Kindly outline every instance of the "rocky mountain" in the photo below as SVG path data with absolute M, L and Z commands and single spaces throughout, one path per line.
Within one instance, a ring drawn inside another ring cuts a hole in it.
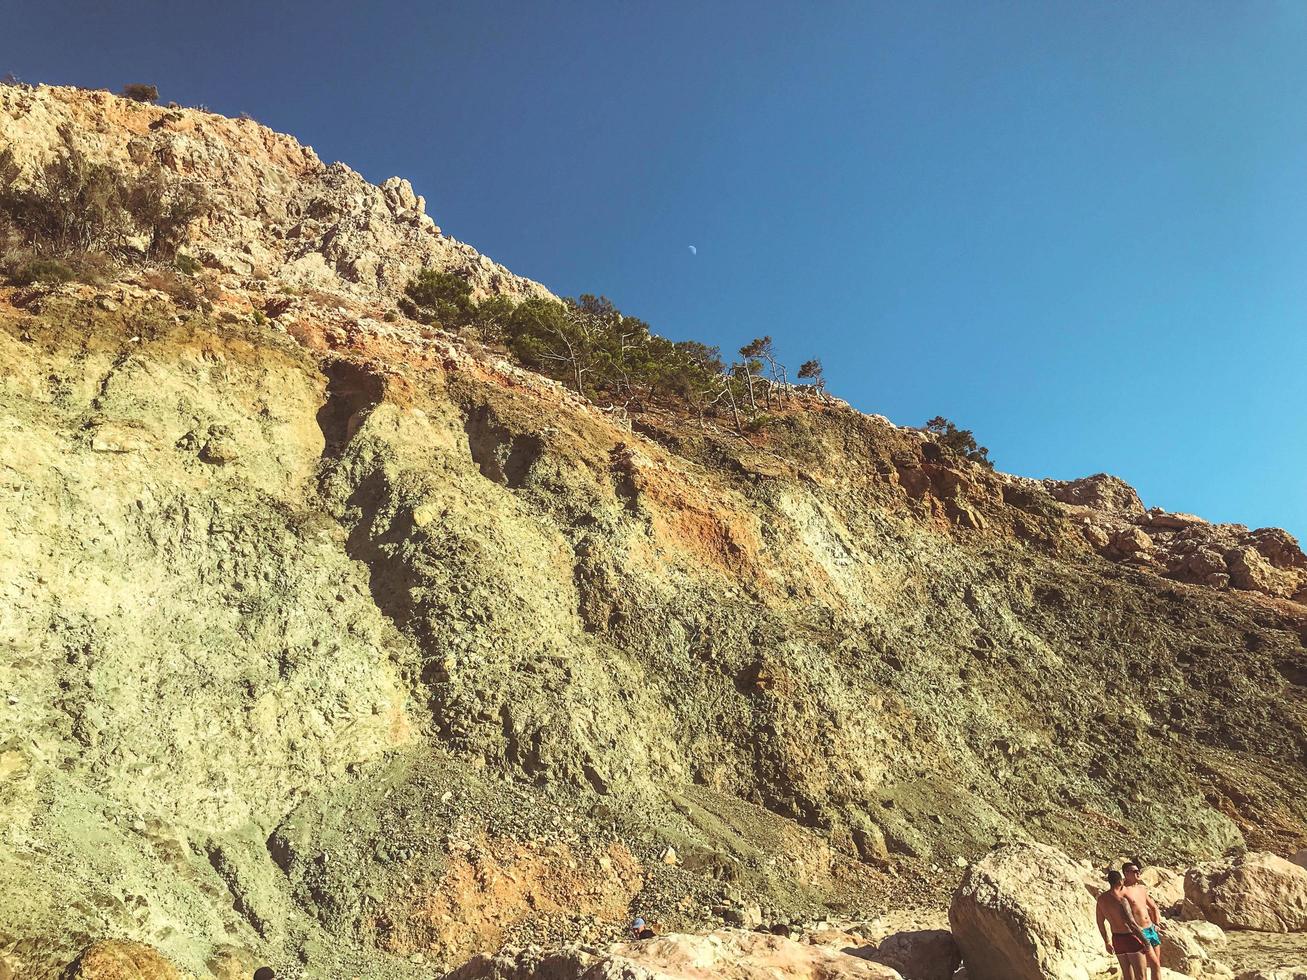
M 71 147 L 133 180 L 151 166 L 204 186 L 213 206 L 187 232 L 197 304 L 147 261 L 125 261 L 94 281 L 0 286 L 0 892 L 0 971 L 54 977 L 95 940 L 145 942 L 194 977 L 239 977 L 266 961 L 297 977 L 417 977 L 506 945 L 555 938 L 614 940 L 637 911 L 676 931 L 944 906 L 965 865 L 1005 840 L 1053 843 L 1080 859 L 1139 852 L 1152 862 L 1211 857 L 1235 847 L 1292 853 L 1307 841 L 1307 561 L 1291 536 L 1146 509 L 1128 486 L 1106 475 L 1068 483 L 1007 476 L 944 451 L 932 435 L 796 391 L 779 390 L 765 426 L 742 430 L 668 410 L 607 411 L 472 337 L 410 320 L 398 301 L 421 268 L 458 273 L 480 297 L 549 298 L 549 292 L 439 232 L 406 181 L 376 185 L 257 123 L 71 89 L 0 86 L 0 142 L 27 172 Z

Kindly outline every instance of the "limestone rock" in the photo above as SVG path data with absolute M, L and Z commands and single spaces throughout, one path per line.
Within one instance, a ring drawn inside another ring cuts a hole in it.
M 152 947 L 142 943 L 125 940 L 106 940 L 94 943 L 83 951 L 67 971 L 67 980 L 183 980 L 183 975 Z
M 1307 870 L 1307 848 L 1302 848 L 1295 853 L 1289 860 L 1294 864 Z
M 901 974 L 892 968 L 825 946 L 800 943 L 780 936 L 721 929 L 704 936 L 673 934 L 638 943 L 618 944 L 596 954 L 575 950 L 542 953 L 527 951 L 515 956 L 477 956 L 448 975 L 446 980 L 646 980 L 848 980 L 904 980 Z
M 1211 971 L 1207 967 L 1214 962 L 1211 953 L 1201 942 L 1193 924 L 1180 922 L 1167 922 L 1161 934 L 1163 941 L 1160 951 L 1162 966 L 1193 976 L 1199 976 Z
M 1082 870 L 1059 850 L 1042 844 L 1013 843 L 1000 846 L 967 870 L 953 898 L 949 914 L 950 924 L 972 980 L 1089 980 L 1114 962 L 1104 951 L 1094 924 L 1095 904 L 1081 881 Z
M 1215 924 L 1202 919 L 1197 919 L 1186 923 L 1187 928 L 1202 945 L 1209 951 L 1218 951 L 1224 947 L 1228 941 L 1223 929 Z
M 871 960 L 894 968 L 908 980 L 951 980 L 961 961 L 961 954 L 951 932 L 945 929 L 919 929 L 893 933 L 876 944 L 874 951 L 857 953 Z
M 1249 929 L 1268 932 L 1291 932 L 1307 930 L 1307 870 L 1273 854 L 1262 852 L 1250 852 L 1231 859 L 1207 863 L 1188 871 L 1185 878 L 1185 899 L 1209 921 L 1225 929 Z
M 265 277 L 367 299 L 395 298 L 418 270 L 429 267 L 466 275 L 478 296 L 501 294 L 521 298 L 552 295 L 544 286 L 516 275 L 461 242 L 442 236 L 408 181 L 395 176 L 376 187 L 342 163 L 324 164 L 309 146 L 248 120 L 229 119 L 200 110 L 132 104 L 104 93 L 87 93 L 72 88 L 0 86 L 0 145 L 14 148 L 19 165 L 26 167 L 60 152 L 65 133 L 88 159 L 134 175 L 157 161 L 167 170 L 204 185 L 213 205 L 208 217 L 192 226 L 185 250 L 211 268 L 239 277 Z
M 1307 980 L 1307 966 L 1293 967 L 1286 969 L 1262 970 L 1254 970 L 1242 972 L 1236 976 L 1234 980 Z
M 1146 532 L 1137 527 L 1127 527 L 1121 529 L 1112 537 L 1111 547 L 1121 554 L 1130 555 L 1150 551 L 1153 547 L 1153 540 Z
M 1151 528 L 1174 530 L 1182 530 L 1208 524 L 1206 520 L 1196 515 L 1181 513 L 1169 513 L 1159 508 L 1150 508 L 1140 522 Z
M 1296 576 L 1276 568 L 1255 548 L 1246 546 L 1233 549 L 1226 555 L 1231 584 L 1236 588 L 1263 593 L 1275 597 L 1286 598 L 1291 596 L 1299 589 Z
M 1177 911 L 1184 898 L 1184 875 L 1165 868 L 1145 867 L 1141 873 L 1141 880 L 1148 888 L 1151 895 L 1158 907 L 1166 914 Z
M 1097 474 L 1091 476 L 1069 481 L 1047 480 L 1043 481 L 1044 486 L 1056 500 L 1066 503 L 1090 507 L 1101 511 L 1134 517 L 1145 515 L 1145 509 L 1135 489 L 1119 478 L 1106 474 Z

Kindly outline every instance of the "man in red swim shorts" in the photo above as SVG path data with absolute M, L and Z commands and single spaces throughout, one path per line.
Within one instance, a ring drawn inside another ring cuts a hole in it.
M 1144 980 L 1149 944 L 1135 918 L 1129 901 L 1124 891 L 1122 875 L 1114 870 L 1109 872 L 1107 877 L 1109 889 L 1099 896 L 1096 903 L 1096 922 L 1107 951 L 1116 955 L 1121 966 L 1123 980 Z

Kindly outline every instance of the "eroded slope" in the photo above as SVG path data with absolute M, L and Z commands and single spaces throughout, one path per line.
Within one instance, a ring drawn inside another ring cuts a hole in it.
M 1304 838 L 1304 608 L 1291 602 L 1179 582 L 1096 554 L 1075 512 L 1035 488 L 936 454 L 927 439 L 833 403 L 795 402 L 750 440 L 667 417 L 640 419 L 636 431 L 550 383 L 439 335 L 335 310 L 350 328 L 328 344 L 307 311 L 286 315 L 292 333 L 176 310 L 163 295 L 121 286 L 107 305 L 83 287 L 11 293 L 0 324 L 0 410 L 5 438 L 0 556 L 8 711 L 1 744 L 6 917 L 15 938 L 55 942 L 62 954 L 101 934 L 141 937 L 197 972 L 252 956 L 301 959 L 315 975 L 405 973 L 500 942 L 527 920 L 609 931 L 632 908 L 686 927 L 756 902 L 773 911 L 827 904 L 858 909 L 947 889 L 954 855 L 974 855 L 1003 838 L 1033 836 L 1088 854 L 1142 851 L 1155 858 L 1218 851 L 1243 841 L 1285 849 Z M 554 891 L 567 874 L 587 899 L 572 909 Z

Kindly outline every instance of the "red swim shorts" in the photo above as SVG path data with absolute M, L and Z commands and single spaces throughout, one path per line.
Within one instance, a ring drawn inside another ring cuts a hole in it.
M 1113 950 L 1117 954 L 1130 954 L 1146 952 L 1149 947 L 1142 939 L 1132 933 L 1114 933 L 1112 937 Z

